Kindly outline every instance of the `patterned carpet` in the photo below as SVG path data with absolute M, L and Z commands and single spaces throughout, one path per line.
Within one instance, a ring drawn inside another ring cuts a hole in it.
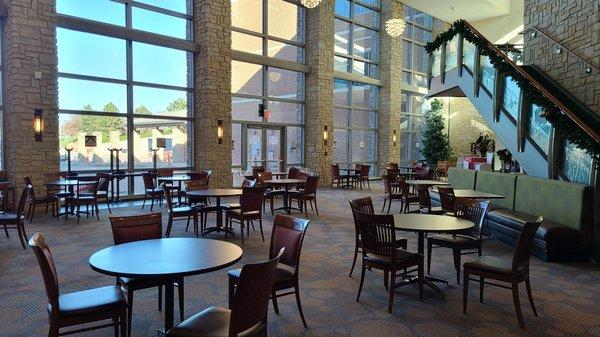
M 475 283 L 471 288 L 468 316 L 462 314 L 462 287 L 456 284 L 450 250 L 434 249 L 432 274 L 452 281 L 449 286 L 441 285 L 448 298 L 442 301 L 426 287 L 424 303 L 419 301 L 417 287 L 412 285 L 398 289 L 393 314 L 387 314 L 387 297 L 380 272 L 368 272 L 360 304 L 355 301 L 360 272 L 355 271 L 353 279 L 348 277 L 354 243 L 352 219 L 346 199 L 369 195 L 375 197 L 375 207 L 382 207 L 381 188 L 375 181 L 372 191 L 349 191 L 323 189 L 319 191 L 319 208 L 321 215 L 309 214 L 312 221 L 306 236 L 301 262 L 301 296 L 309 329 L 302 327 L 293 296 L 280 299 L 280 316 L 269 310 L 269 336 L 543 336 L 600 336 L 600 267 L 592 264 L 551 264 L 532 258 L 532 286 L 539 317 L 534 317 L 527 301 L 523 286 L 521 297 L 526 329 L 520 329 L 515 315 L 510 290 L 487 286 L 484 304 L 479 304 Z M 47 302 L 39 269 L 31 250 L 22 250 L 14 231 L 9 239 L 0 237 L 0 336 L 45 336 L 48 331 L 46 308 Z M 85 218 L 78 224 L 74 219 L 57 221 L 40 214 L 26 228 L 29 236 L 38 231 L 45 234 L 53 252 L 58 268 L 61 292 L 75 291 L 98 286 L 114 284 L 114 278 L 98 274 L 89 268 L 88 259 L 92 253 L 113 243 L 106 211 L 101 211 L 101 222 Z M 204 275 L 186 278 L 185 311 L 187 317 L 211 305 L 227 306 L 227 284 L 226 269 Z M 133 336 L 156 336 L 155 330 L 163 325 L 163 315 L 156 308 L 156 289 L 135 292 L 133 319 Z M 263 243 L 258 232 L 252 232 L 244 247 L 244 256 L 239 265 L 265 259 L 272 217 L 268 214 L 265 218 L 267 242 Z M 485 240 L 484 254 L 508 257 L 512 255 L 512 247 L 493 240 Z M 184 230 L 185 222 L 174 225 L 173 237 L 192 237 Z M 141 206 L 129 204 L 117 209 L 114 213 L 139 212 Z M 111 328 L 79 335 L 100 337 L 113 335 Z M 404 233 L 409 239 L 409 249 L 416 250 L 416 234 Z M 228 240 L 241 245 L 238 237 Z M 210 238 L 224 238 L 214 233 Z

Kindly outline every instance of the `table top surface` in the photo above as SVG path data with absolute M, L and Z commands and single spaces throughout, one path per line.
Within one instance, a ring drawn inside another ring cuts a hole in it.
M 358 171 L 361 169 L 355 168 L 339 168 L 340 171 Z
M 455 189 L 454 192 L 454 196 L 458 198 L 481 199 L 503 199 L 506 197 L 504 196 L 475 190 L 461 189 Z M 436 189 L 431 192 L 438 193 Z
M 304 183 L 307 181 L 300 179 L 273 179 L 271 180 L 265 180 L 264 183 L 267 184 L 284 184 L 282 185 L 289 184 L 297 184 Z
M 242 194 L 242 189 L 203 189 L 201 190 L 197 190 L 187 191 L 186 194 L 189 195 L 196 196 L 215 197 L 219 197 L 238 196 Z
M 395 229 L 406 231 L 427 232 L 449 233 L 462 231 L 470 229 L 474 227 L 474 223 L 468 220 L 446 215 L 416 214 L 394 214 Z
M 241 259 L 243 252 L 239 246 L 225 241 L 207 239 L 185 238 L 164 238 L 160 239 L 137 241 L 113 246 L 105 248 L 93 254 L 89 260 L 90 267 L 97 272 L 108 275 L 140 278 L 167 277 L 178 277 L 206 273 L 230 266 Z
M 288 175 L 288 172 L 283 172 L 284 171 L 280 172 L 272 172 L 270 173 L 274 176 L 277 176 Z
M 191 177 L 189 175 L 185 174 L 177 174 L 179 175 L 168 176 L 158 177 L 158 180 L 161 181 L 187 181 L 191 180 Z
M 409 185 L 429 185 L 433 186 L 438 185 L 450 185 L 450 183 L 446 182 L 437 181 L 433 180 L 406 180 L 406 183 Z
M 50 186 L 75 186 L 79 184 L 84 185 L 91 185 L 96 183 L 96 181 L 88 181 L 72 179 L 58 179 L 56 180 L 47 181 L 46 180 L 45 185 Z

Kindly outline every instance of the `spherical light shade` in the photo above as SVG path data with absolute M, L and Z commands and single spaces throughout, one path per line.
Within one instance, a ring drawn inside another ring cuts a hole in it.
M 321 0 L 300 0 L 301 4 L 307 8 L 314 8 L 320 4 Z
M 406 24 L 405 20 L 401 19 L 391 19 L 386 21 L 385 28 L 387 33 L 392 37 L 398 37 L 402 35 L 406 26 Z

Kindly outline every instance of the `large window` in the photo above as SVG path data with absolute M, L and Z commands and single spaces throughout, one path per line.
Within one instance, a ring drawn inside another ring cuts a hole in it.
M 344 166 L 352 166 L 357 163 L 371 164 L 371 175 L 377 175 L 376 163 L 377 157 L 377 129 L 378 90 L 376 86 L 335 79 L 334 84 L 334 130 L 333 134 L 334 162 Z
M 378 78 L 379 32 L 380 21 L 379 6 L 379 1 L 375 0 L 335 0 L 334 47 L 334 69 L 337 71 L 347 72 L 375 78 Z
M 116 158 L 111 156 L 111 149 L 119 149 L 119 170 L 146 170 L 153 167 L 155 150 L 158 167 L 169 167 L 177 169 L 187 169 L 192 167 L 193 87 L 193 52 L 168 47 L 169 43 L 152 44 L 120 37 L 119 31 L 107 25 L 105 35 L 101 28 L 94 34 L 59 27 L 57 31 L 59 86 L 59 127 L 61 170 L 67 170 L 67 148 L 71 148 L 71 171 L 104 171 L 110 169 L 111 161 L 116 169 Z M 122 30 L 133 29 L 168 36 L 174 40 L 192 40 L 191 30 L 190 1 L 161 1 L 149 0 L 139 1 L 126 5 L 117 1 L 91 1 L 57 0 L 57 11 L 61 14 L 122 26 Z M 140 179 L 121 181 L 121 191 L 138 194 L 144 190 Z M 92 140 L 95 135 L 95 145 L 86 144 L 86 140 Z M 130 15 L 132 19 L 127 22 L 124 18 Z
M 2 92 L 3 94 L 4 78 L 4 72 L 2 60 L 2 57 L 0 57 L 0 169 L 4 169 L 3 144 L 3 119 L 4 121 L 3 114 L 4 108 L 3 101 L 3 97 Z M 3 41 L 4 40 L 0 39 L 0 55 L 3 48 Z M 0 27 L 0 36 L 4 36 L 2 30 Z

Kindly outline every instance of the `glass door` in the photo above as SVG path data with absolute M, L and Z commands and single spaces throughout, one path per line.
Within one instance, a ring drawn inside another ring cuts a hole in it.
M 246 165 L 246 170 L 251 171 L 253 166 L 265 166 L 267 171 L 276 172 L 281 171 L 285 166 L 283 151 L 284 127 L 260 126 L 248 125 L 246 131 L 246 149 L 245 153 Z

